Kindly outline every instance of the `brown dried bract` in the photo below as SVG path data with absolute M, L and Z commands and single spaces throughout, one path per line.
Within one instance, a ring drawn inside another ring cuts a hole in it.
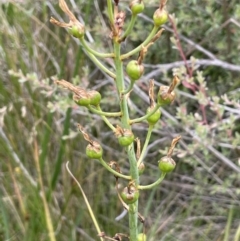
M 170 147 L 167 154 L 168 157 L 172 157 L 171 156 L 176 145 L 181 138 L 180 134 L 179 136 L 178 136 L 173 139 Z
M 62 10 L 69 18 L 69 23 L 61 22 L 52 17 L 50 18 L 50 22 L 60 27 L 68 28 L 77 27 L 78 31 L 80 32 L 84 32 L 84 25 L 80 23 L 74 15 L 69 9 L 65 1 L 63 0 L 59 0 L 59 5 Z

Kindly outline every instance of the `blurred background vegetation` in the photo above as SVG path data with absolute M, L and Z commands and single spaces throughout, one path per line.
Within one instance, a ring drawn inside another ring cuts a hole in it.
M 123 210 L 116 194 L 114 177 L 95 161 L 88 160 L 85 155 L 86 143 L 77 131 L 76 123 L 81 123 L 90 134 L 102 142 L 106 161 L 115 160 L 120 164 L 123 172 L 127 172 L 128 166 L 125 153 L 118 145 L 112 133 L 101 120 L 99 116 L 90 114 L 87 110 L 76 106 L 67 91 L 57 89 L 53 82 L 54 78 L 62 78 L 76 84 L 100 91 L 103 97 L 102 108 L 107 111 L 118 111 L 118 106 L 113 81 L 105 75 L 89 60 L 76 39 L 72 39 L 66 31 L 50 24 L 50 16 L 68 21 L 58 5 L 58 1 L 2 0 L 0 4 L 0 176 L 0 240 L 19 240 L 24 241 L 49 240 L 45 215 L 49 209 L 57 241 L 97 240 L 97 234 L 88 213 L 80 191 L 67 172 L 65 167 L 66 161 L 70 162 L 70 168 L 81 184 L 97 217 L 102 231 L 111 236 L 120 232 L 126 234 L 128 225 L 127 216 L 118 221 L 114 220 Z M 146 231 L 150 241 L 177 241 L 240 240 L 240 96 L 240 5 L 238 0 L 197 0 L 168 1 L 168 10 L 172 15 L 161 38 L 150 48 L 145 60 L 145 75 L 137 84 L 131 94 L 130 107 L 131 116 L 141 116 L 149 105 L 147 92 L 149 79 L 154 78 L 156 85 L 168 84 L 175 72 L 181 79 L 175 103 L 167 108 L 162 109 L 162 119 L 156 127 L 145 161 L 146 169 L 141 179 L 142 184 L 148 184 L 156 180 L 158 173 L 157 162 L 161 156 L 165 154 L 174 135 L 182 134 L 182 139 L 176 149 L 174 157 L 177 163 L 176 170 L 167 176 L 161 186 L 152 190 L 141 192 L 140 203 L 140 211 L 146 219 Z M 110 31 L 106 15 L 106 0 L 68 0 L 68 4 L 80 21 L 84 21 L 87 30 L 86 39 L 97 50 L 107 52 L 111 49 Z M 138 19 L 134 31 L 123 45 L 123 53 L 138 45 L 145 39 L 152 27 L 152 15 L 159 1 L 150 0 L 145 2 L 145 11 Z M 147 129 L 147 124 L 143 123 L 133 126 L 134 132 L 143 142 Z M 128 0 L 120 1 L 129 21 Z M 109 68 L 113 68 L 113 63 L 110 58 L 104 62 Z M 43 195 L 47 199 L 44 205 Z

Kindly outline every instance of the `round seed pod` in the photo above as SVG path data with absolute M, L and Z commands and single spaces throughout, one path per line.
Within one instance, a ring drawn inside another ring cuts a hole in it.
M 125 129 L 123 133 L 123 135 L 118 136 L 118 141 L 120 145 L 126 147 L 124 146 L 128 146 L 134 141 L 134 137 L 135 138 L 133 133 L 132 132 L 132 131 Z
M 93 142 L 87 145 L 86 150 L 86 154 L 89 158 L 94 159 L 100 159 L 102 157 L 103 151 L 101 145 L 97 142 L 93 141 Z
M 100 104 L 101 98 L 101 94 L 98 92 L 94 90 L 92 90 L 88 92 L 88 94 L 90 98 L 90 104 L 96 106 Z
M 137 0 L 133 0 L 130 4 L 129 6 L 131 10 L 133 15 L 136 15 L 143 12 L 144 9 L 144 5 L 143 1 Z
M 132 60 L 127 64 L 126 71 L 130 79 L 134 81 L 138 80 L 142 75 L 144 71 L 144 67 L 143 65 L 138 63 L 138 61 L 134 60 Z
M 155 111 L 157 112 L 155 112 L 150 116 L 147 118 L 148 123 L 152 125 L 156 124 L 160 118 L 161 116 L 161 112 L 159 108 L 158 110 Z M 154 108 L 149 107 L 147 110 L 147 114 Z
M 153 16 L 153 19 L 155 26 L 159 27 L 165 23 L 167 22 L 168 18 L 168 12 L 166 10 L 158 8 L 155 12 Z
M 74 37 L 80 39 L 84 36 L 85 32 L 83 24 L 82 26 L 73 25 L 75 26 L 73 26 L 70 28 L 69 29 L 69 33 Z
M 165 156 L 161 158 L 158 163 L 158 167 L 161 172 L 168 173 L 173 171 L 176 165 L 175 161 L 170 157 L 169 156 Z
M 120 192 L 121 197 L 126 204 L 132 204 L 136 202 L 139 197 L 139 191 L 132 185 L 129 186 L 124 188 L 121 193 Z
M 142 233 L 139 233 L 137 239 L 137 241 L 146 241 L 147 239 L 146 234 Z
M 78 104 L 80 106 L 88 106 L 90 103 L 90 99 L 89 95 L 85 92 L 82 92 L 81 95 L 77 95 L 75 94 L 73 95 L 73 99 L 77 105 Z
M 157 101 L 159 105 L 164 106 L 170 104 L 174 101 L 175 97 L 176 96 L 174 91 L 173 91 L 170 93 L 168 93 L 169 90 L 169 86 L 161 86 L 159 92 L 158 91 Z

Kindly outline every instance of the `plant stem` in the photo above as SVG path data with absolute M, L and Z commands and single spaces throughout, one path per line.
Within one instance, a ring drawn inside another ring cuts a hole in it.
M 138 160 L 137 165 L 139 166 L 143 160 L 143 159 L 145 156 L 146 151 L 148 144 L 150 140 L 151 134 L 154 127 L 154 125 L 149 125 L 147 136 L 145 140 L 145 141 L 140 157 Z
M 90 204 L 85 193 L 77 179 L 75 177 L 70 170 L 68 166 L 69 162 L 67 162 L 66 165 L 67 170 L 71 176 L 77 184 L 82 194 L 88 210 L 91 218 L 98 233 L 99 235 L 101 232 L 101 231 L 97 221 Z M 100 237 L 100 240 L 103 241 L 104 241 L 104 239 Z
M 128 25 L 128 27 L 126 31 L 124 32 L 123 37 L 122 35 L 119 41 L 120 42 L 124 40 L 131 32 L 133 28 L 137 18 L 137 15 L 134 15 L 132 14 L 130 22 Z
M 34 140 L 34 158 L 36 163 L 36 167 L 38 176 L 39 184 L 42 194 L 41 196 L 43 201 L 43 205 L 45 214 L 46 223 L 48 231 L 48 236 L 50 241 L 56 241 L 53 225 L 51 216 L 48 204 L 46 197 L 43 183 L 40 166 L 39 158 L 38 145 L 36 140 Z
M 145 120 L 157 111 L 160 107 L 160 105 L 155 105 L 155 107 L 145 115 L 139 118 L 134 119 L 129 121 L 130 124 L 137 123 Z
M 115 79 L 116 77 L 114 73 L 112 72 L 101 63 L 92 53 L 88 52 L 87 53 L 87 54 L 89 57 L 93 62 L 94 63 L 104 72 L 110 76 L 111 77 Z
M 114 54 L 112 53 L 101 53 L 96 51 L 89 47 L 89 46 L 83 37 L 80 39 L 80 41 L 82 45 L 85 49 L 86 50 L 90 53 L 98 57 L 105 58 L 112 57 L 110 58 L 114 57 Z
M 122 61 L 120 57 L 120 43 L 119 43 L 117 38 L 113 40 L 114 42 L 115 65 L 116 69 L 116 83 L 118 91 L 119 98 L 121 111 L 122 113 L 121 121 L 123 128 L 125 128 L 131 130 L 131 127 L 129 123 L 129 115 L 127 101 L 127 95 L 122 93 L 125 89 L 123 71 L 123 65 Z M 138 202 L 137 200 L 134 204 L 130 204 L 129 207 L 129 223 L 130 241 L 135 241 L 137 240 L 138 230 Z M 127 151 L 128 157 L 130 164 L 130 175 L 132 180 L 134 180 L 136 186 L 138 186 L 139 182 L 139 177 L 136 158 L 133 144 L 131 144 L 131 145 L 127 147 Z
M 161 175 L 157 181 L 149 185 L 141 186 L 140 184 L 138 187 L 139 190 L 142 190 L 151 189 L 156 186 L 160 184 L 163 180 L 166 174 L 167 173 L 162 172 Z
M 89 105 L 89 106 L 86 107 L 92 112 L 99 115 L 109 117 L 118 117 L 122 115 L 122 113 L 120 112 L 106 112 L 100 111 L 102 110 L 98 108 L 98 109 L 95 108 Z
M 127 180 L 131 180 L 131 176 L 127 176 L 120 173 L 111 168 L 101 157 L 99 160 L 102 165 L 110 172 L 116 176 L 121 177 L 119 178 L 123 178 Z
M 126 94 L 130 92 L 133 88 L 135 81 L 130 80 L 130 83 L 127 89 L 122 92 L 122 94 Z
M 104 121 L 107 126 L 108 124 L 109 129 L 110 128 L 114 133 L 116 129 L 107 118 L 106 116 L 102 115 L 101 116 L 101 117 Z M 101 110 L 100 106 L 99 105 L 97 108 L 100 112 Z
M 122 60 L 127 58 L 137 53 L 138 52 L 149 43 L 157 32 L 158 31 L 158 27 L 154 26 L 151 32 L 145 41 L 140 45 L 136 48 L 129 52 L 121 56 L 121 58 Z
M 112 25 L 114 25 L 114 18 L 113 13 L 112 0 L 107 0 L 107 13 L 109 14 L 107 14 L 109 18 L 111 26 Z

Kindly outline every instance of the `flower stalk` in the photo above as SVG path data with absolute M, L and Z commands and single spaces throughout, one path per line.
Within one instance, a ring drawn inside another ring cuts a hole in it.
M 172 103 L 175 97 L 174 89 L 179 81 L 175 75 L 171 86 L 161 86 L 156 101 L 154 95 L 154 80 L 150 80 L 149 94 L 150 104 L 145 115 L 139 118 L 130 119 L 128 101 L 132 90 L 136 81 L 140 79 L 144 71 L 143 60 L 147 52 L 149 47 L 159 39 L 163 32 L 162 23 L 167 21 L 165 7 L 167 0 L 161 0 L 158 8 L 153 16 L 154 24 L 153 29 L 143 43 L 128 53 L 122 54 L 121 49 L 121 44 L 132 32 L 137 19 L 137 15 L 144 10 L 144 5 L 142 0 L 131 0 L 130 7 L 132 13 L 131 20 L 124 33 L 125 17 L 125 13 L 119 9 L 119 4 L 120 0 L 107 0 L 107 10 L 111 31 L 110 37 L 113 45 L 113 53 L 101 53 L 90 47 L 84 38 L 85 30 L 84 25 L 80 23 L 69 9 L 64 0 L 59 0 L 59 6 L 69 18 L 69 23 L 60 22 L 52 17 L 50 22 L 60 27 L 67 28 L 72 36 L 79 39 L 82 47 L 87 55 L 100 70 L 114 79 L 117 92 L 120 112 L 106 112 L 101 110 L 101 94 L 95 90 L 87 90 L 79 86 L 75 86 L 68 81 L 62 80 L 55 81 L 55 83 L 72 92 L 74 101 L 80 106 L 87 108 L 91 112 L 100 116 L 105 123 L 114 133 L 121 147 L 124 148 L 130 167 L 128 175 L 122 174 L 118 162 L 112 161 L 108 164 L 104 159 L 104 151 L 101 144 L 97 141 L 93 140 L 79 123 L 78 127 L 84 138 L 88 143 L 86 150 L 86 155 L 91 159 L 96 159 L 110 173 L 116 178 L 116 184 L 119 179 L 126 179 L 129 183 L 125 189 L 123 194 L 118 196 L 124 207 L 127 209 L 129 218 L 129 234 L 125 236 L 131 241 L 137 241 L 139 236 L 147 238 L 144 233 L 138 233 L 138 220 L 144 223 L 144 219 L 138 211 L 138 199 L 140 196 L 139 190 L 150 189 L 160 184 L 169 170 L 169 163 L 165 163 L 166 159 L 171 161 L 173 150 L 180 137 L 176 137 L 172 142 L 167 156 L 163 158 L 163 171 L 161 170 L 162 166 L 161 160 L 159 161 L 160 177 L 154 183 L 147 185 L 140 185 L 139 175 L 143 173 L 146 153 L 154 127 L 161 116 L 160 107 Z M 140 140 L 134 136 L 132 125 L 143 121 L 148 121 L 148 130 L 142 150 Z M 101 239 L 104 238 L 112 239 L 106 236 L 104 232 L 100 232 L 99 226 L 92 212 L 86 197 L 84 197 L 95 226 L 98 231 L 98 235 Z M 105 58 L 112 58 L 115 66 L 114 72 L 107 67 L 103 62 Z M 130 60 L 125 69 L 123 61 L 135 54 L 139 54 L 137 60 Z M 126 89 L 125 85 L 125 71 L 130 79 L 130 84 Z M 118 119 L 119 124 L 114 126 L 110 118 Z M 135 151 L 134 141 L 138 143 Z M 84 195 L 82 188 L 80 187 L 81 191 Z M 101 62 L 98 58 L 102 58 Z

